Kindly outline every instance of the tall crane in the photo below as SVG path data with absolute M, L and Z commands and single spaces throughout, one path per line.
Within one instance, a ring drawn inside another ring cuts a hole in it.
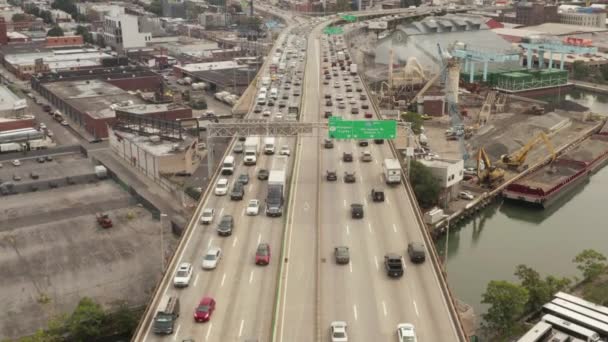
M 478 179 L 480 184 L 485 184 L 491 187 L 494 187 L 504 180 L 504 170 L 493 165 L 492 164 L 483 147 L 481 147 L 478 152 L 477 159 L 477 173 Z
M 522 148 L 510 155 L 501 155 L 501 162 L 509 167 L 513 168 L 517 168 L 523 165 L 530 151 L 539 143 L 544 142 L 548 150 L 552 156 L 551 162 L 555 161 L 556 155 L 553 145 L 548 137 L 544 132 L 540 132 L 536 137 L 532 139 L 522 147 Z

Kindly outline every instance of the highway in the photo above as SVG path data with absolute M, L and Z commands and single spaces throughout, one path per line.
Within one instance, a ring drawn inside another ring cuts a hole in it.
M 388 252 L 395 252 L 405 256 L 408 242 L 423 242 L 422 233 L 415 218 L 412 204 L 403 186 L 390 188 L 385 185 L 382 176 L 382 159 L 394 157 L 387 144 L 359 147 L 355 141 L 336 141 L 334 149 L 321 149 L 326 130 L 315 137 L 301 138 L 295 172 L 296 182 L 288 218 L 287 235 L 286 264 L 280 298 L 278 326 L 275 340 L 280 342 L 324 340 L 329 338 L 329 326 L 332 321 L 348 322 L 350 338 L 357 341 L 386 341 L 396 338 L 397 323 L 414 323 L 420 341 L 457 341 L 458 337 L 452 324 L 446 324 L 451 318 L 436 275 L 430 264 L 414 265 L 406 258 L 406 276 L 396 280 L 387 277 L 383 264 L 384 255 Z M 318 27 L 309 39 L 308 60 L 305 76 L 304 121 L 321 122 L 325 110 L 330 109 L 345 119 L 363 119 L 363 112 L 374 112 L 371 108 L 356 115 L 350 115 L 351 104 L 347 102 L 346 109 L 337 109 L 336 93 L 345 94 L 343 77 L 348 71 L 332 78 L 329 85 L 321 84 L 321 50 L 323 46 Z M 333 259 L 333 248 L 343 244 L 350 248 L 351 262 L 347 265 L 336 265 Z M 360 220 L 350 219 L 350 206 L 353 202 L 364 204 L 365 218 Z M 384 203 L 373 203 L 369 195 L 372 188 L 384 188 L 387 199 Z M 345 184 L 342 179 L 344 171 L 356 171 L 356 184 Z M 359 156 L 363 150 L 371 151 L 374 159 L 371 163 L 359 162 Z M 323 178 L 327 169 L 337 171 L 338 181 L 330 183 Z M 343 152 L 353 152 L 353 163 L 343 163 L 341 157 Z M 326 93 L 332 94 L 333 104 L 329 109 L 322 100 Z M 333 86 L 336 79 L 342 84 L 338 89 Z

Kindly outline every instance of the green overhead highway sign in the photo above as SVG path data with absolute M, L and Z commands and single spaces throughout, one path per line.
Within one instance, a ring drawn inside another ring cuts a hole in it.
M 343 120 L 339 117 L 332 117 L 329 121 L 329 137 L 335 139 L 394 139 L 396 136 L 396 120 Z
M 353 15 L 343 15 L 341 18 L 346 21 L 351 22 L 353 22 L 357 20 L 357 17 Z
M 333 26 L 331 27 L 326 27 L 323 31 L 324 34 L 331 35 L 336 35 L 343 34 L 343 32 L 344 32 L 342 27 L 337 27 Z

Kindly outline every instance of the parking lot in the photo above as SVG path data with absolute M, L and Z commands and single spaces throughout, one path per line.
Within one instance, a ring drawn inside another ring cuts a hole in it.
M 129 194 L 111 180 L 94 183 L 3 197 L 0 212 L 0 286 L 3 294 L 0 298 L 0 303 L 4 309 L 0 315 L 0 339 L 17 337 L 30 334 L 45 326 L 51 316 L 72 311 L 82 296 L 91 297 L 105 306 L 115 305 L 118 300 L 128 299 L 130 305 L 144 305 L 161 273 L 161 244 L 160 223 L 145 209 L 137 204 Z M 96 212 L 107 212 L 114 226 L 105 230 L 96 223 Z M 162 235 L 165 249 L 172 249 L 176 243 L 169 230 L 165 228 Z

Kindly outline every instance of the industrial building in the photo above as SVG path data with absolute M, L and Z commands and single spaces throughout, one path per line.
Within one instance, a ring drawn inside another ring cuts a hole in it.
M 256 69 L 245 65 L 239 64 L 235 61 L 220 61 L 222 62 L 199 63 L 183 65 L 184 66 L 173 66 L 174 74 L 179 77 L 189 76 L 195 81 L 201 81 L 207 83 L 212 91 L 230 91 L 236 94 L 241 94 L 247 87 L 256 74 Z
M 458 186 L 463 179 L 464 175 L 464 161 L 461 159 L 457 160 L 445 159 L 438 159 L 440 158 L 430 160 L 420 159 L 420 162 L 428 168 L 433 176 L 440 184 L 442 191 L 440 202 L 449 201 L 457 197 L 459 189 Z

